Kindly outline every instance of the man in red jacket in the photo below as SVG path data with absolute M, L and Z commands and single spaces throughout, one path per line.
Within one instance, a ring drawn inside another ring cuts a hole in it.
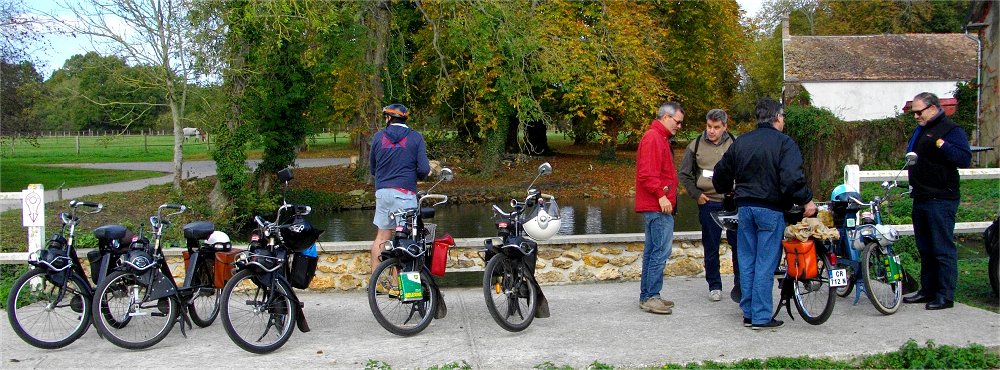
M 636 163 L 635 212 L 643 214 L 645 239 L 640 286 L 640 308 L 644 311 L 659 314 L 671 314 L 674 303 L 660 297 L 663 281 L 663 271 L 672 249 L 675 210 L 678 180 L 674 166 L 669 139 L 678 131 L 684 119 L 684 112 L 678 103 L 668 102 L 659 107 L 656 119 L 651 122 L 650 127 L 643 136 L 639 144 Z

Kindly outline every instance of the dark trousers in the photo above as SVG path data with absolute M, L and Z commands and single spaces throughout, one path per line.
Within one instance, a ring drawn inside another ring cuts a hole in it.
M 705 277 L 709 286 L 709 290 L 722 290 L 722 285 L 720 273 L 720 266 L 719 251 L 721 240 L 722 228 L 712 219 L 711 212 L 722 210 L 722 203 L 710 201 L 702 205 L 699 205 L 699 220 L 701 224 L 702 234 L 702 243 L 704 250 L 704 259 Z M 726 237 L 731 246 L 733 251 L 732 255 L 734 274 L 734 285 L 739 286 L 739 274 L 736 250 L 737 238 L 736 232 L 732 231 L 726 231 Z
M 958 200 L 915 200 L 913 201 L 912 218 L 916 243 L 921 261 L 921 286 L 920 293 L 926 296 L 953 301 L 958 274 L 957 267 L 957 251 L 954 241 L 954 231 L 957 208 L 959 204 Z

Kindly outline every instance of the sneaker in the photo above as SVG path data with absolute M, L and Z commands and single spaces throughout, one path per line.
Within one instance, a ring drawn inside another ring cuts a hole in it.
M 674 302 L 672 301 L 662 299 L 659 295 L 653 297 L 650 299 L 655 299 L 660 301 L 665 307 L 669 308 L 673 308 L 674 306 Z
M 751 319 L 744 317 L 743 320 L 743 326 L 746 327 L 751 327 L 752 325 Z
M 780 327 L 783 326 L 783 321 L 774 319 L 771 320 L 771 321 L 765 324 L 752 324 L 751 328 L 754 330 L 769 329 L 775 329 Z
M 662 300 L 658 299 L 654 297 L 640 303 L 640 307 L 643 311 L 658 314 L 671 314 L 672 312 L 671 308 L 664 305 Z
M 721 294 L 722 294 L 721 290 L 711 290 L 709 294 L 709 297 L 711 301 L 720 301 L 721 299 Z

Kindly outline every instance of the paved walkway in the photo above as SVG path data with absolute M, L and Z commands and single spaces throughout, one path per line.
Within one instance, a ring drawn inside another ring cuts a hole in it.
M 128 351 L 99 338 L 92 327 L 82 339 L 60 350 L 39 350 L 18 339 L 7 323 L 0 325 L 0 359 L 4 368 L 150 367 L 191 368 L 362 368 L 371 360 L 383 361 L 396 369 L 424 368 L 464 360 L 475 369 L 527 369 L 544 362 L 582 368 L 595 361 L 619 367 L 640 367 L 708 360 L 728 362 L 749 358 L 819 356 L 839 358 L 897 350 L 911 337 L 922 346 L 930 339 L 937 344 L 965 346 L 973 342 L 995 348 L 1000 346 L 1000 318 L 999 314 L 959 304 L 943 311 L 925 311 L 921 305 L 905 305 L 894 315 L 884 316 L 877 312 L 864 296 L 856 307 L 846 298 L 838 299 L 833 315 L 824 325 L 812 326 L 798 318 L 792 322 L 785 313 L 779 314 L 786 326 L 772 331 L 754 331 L 741 325 L 741 312 L 733 301 L 709 302 L 705 282 L 700 278 L 667 278 L 664 295 L 677 303 L 672 315 L 661 316 L 642 312 L 637 305 L 638 282 L 548 286 L 542 287 L 550 301 L 551 318 L 535 320 L 524 332 L 513 333 L 502 330 L 487 313 L 481 288 L 447 288 L 443 290 L 449 310 L 446 318 L 434 321 L 424 332 L 409 338 L 395 336 L 379 326 L 370 312 L 364 292 L 301 294 L 312 330 L 308 333 L 295 332 L 284 347 L 268 355 L 253 355 L 232 344 L 219 321 L 208 328 L 190 330 L 185 340 L 176 326 L 165 340 L 147 351 Z
M 162 172 L 169 174 L 159 177 L 123 182 L 63 189 L 62 199 L 66 201 L 92 195 L 113 192 L 121 192 L 139 190 L 151 185 L 167 184 L 173 182 L 173 162 L 123 162 L 121 163 L 93 163 L 55 164 L 55 166 L 97 169 L 124 170 L 141 170 Z M 214 161 L 189 161 L 183 163 L 183 175 L 184 179 L 211 176 L 216 175 L 216 165 Z M 308 158 L 296 160 L 295 167 L 322 167 L 348 164 L 349 160 L 345 158 Z M 12 209 L 19 209 L 22 204 L 18 201 L 0 201 L 0 212 Z M 50 189 L 45 192 L 46 204 L 59 200 L 57 190 Z M 247 160 L 247 166 L 254 170 L 261 160 Z

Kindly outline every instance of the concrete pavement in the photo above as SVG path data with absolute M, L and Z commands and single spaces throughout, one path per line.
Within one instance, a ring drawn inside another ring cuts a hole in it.
M 595 361 L 619 367 L 640 367 L 708 360 L 727 362 L 750 358 L 817 356 L 840 358 L 898 350 L 909 338 L 923 346 L 929 339 L 940 345 L 966 346 L 973 342 L 995 348 L 1000 346 L 1000 314 L 959 304 L 952 309 L 926 312 L 921 305 L 903 305 L 895 315 L 883 316 L 863 297 L 856 307 L 851 299 L 839 298 L 831 318 L 824 325 L 812 326 L 797 317 L 793 322 L 783 311 L 778 318 L 787 322 L 783 328 L 758 332 L 742 326 L 739 307 L 727 298 L 719 302 L 708 301 L 706 282 L 701 278 L 667 278 L 664 287 L 665 297 L 677 303 L 672 315 L 654 315 L 638 309 L 638 282 L 546 286 L 542 287 L 550 302 L 551 318 L 535 320 L 529 328 L 519 333 L 510 333 L 497 326 L 487 312 L 481 287 L 443 288 L 449 316 L 435 321 L 422 333 L 405 339 L 385 331 L 373 318 L 364 292 L 301 293 L 312 332 L 295 332 L 284 347 L 268 355 L 255 355 L 238 348 L 226 335 L 220 321 L 207 328 L 190 330 L 185 340 L 176 326 L 164 341 L 145 351 L 127 351 L 99 338 L 92 327 L 82 339 L 60 350 L 40 350 L 25 343 L 14 335 L 8 323 L 0 325 L 0 358 L 4 368 L 150 367 L 192 368 L 362 368 L 371 360 L 382 361 L 397 369 L 421 368 L 463 361 L 478 369 L 526 369 L 544 362 L 582 368 Z
M 66 201 L 91 195 L 112 192 L 121 192 L 139 190 L 151 185 L 167 184 L 173 182 L 173 162 L 121 162 L 119 163 L 89 163 L 55 164 L 51 166 L 117 170 L 140 170 L 164 172 L 169 174 L 159 177 L 123 182 L 63 189 L 61 198 Z M 216 175 L 216 165 L 214 161 L 188 161 L 183 163 L 183 179 Z M 318 167 L 344 165 L 349 163 L 349 158 L 302 158 L 296 160 L 294 167 Z M 22 204 L 18 201 L 0 201 L 0 212 L 12 209 L 19 209 Z M 45 198 L 46 203 L 58 201 L 58 193 L 56 189 L 46 189 Z M 261 161 L 259 160 L 247 160 L 247 165 L 252 171 Z

